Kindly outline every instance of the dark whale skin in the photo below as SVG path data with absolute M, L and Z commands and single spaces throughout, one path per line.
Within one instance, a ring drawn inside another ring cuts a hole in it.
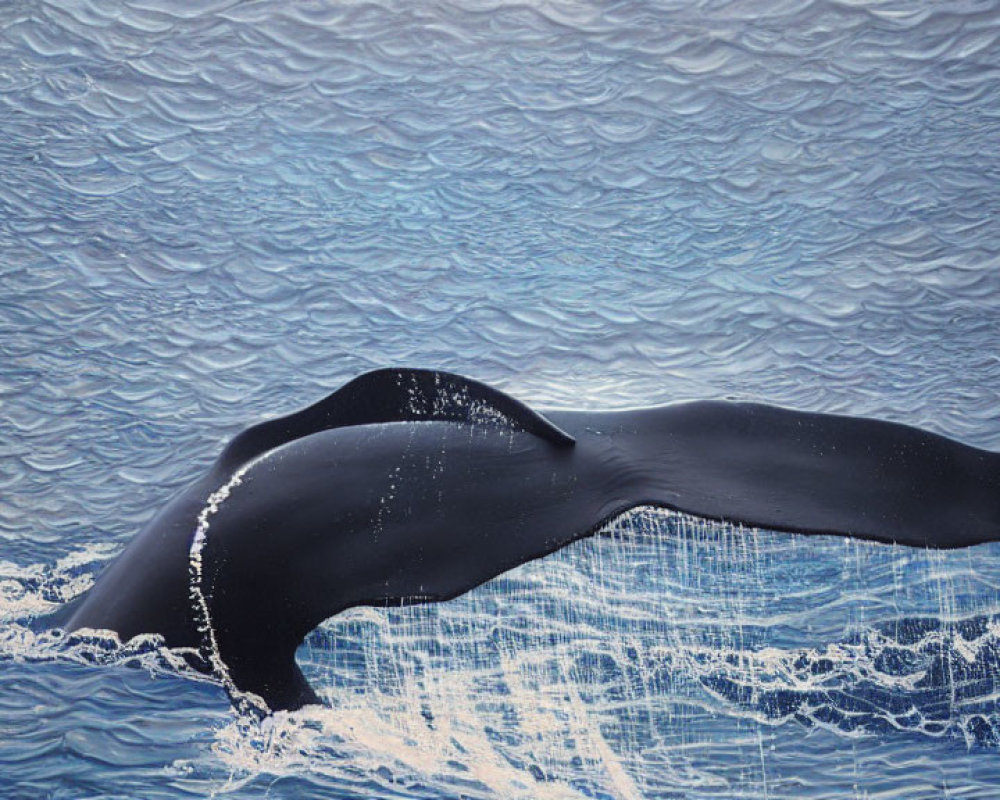
M 192 483 L 158 513 L 71 610 L 66 628 L 112 629 L 124 640 L 141 633 L 158 633 L 171 647 L 206 648 L 205 634 L 191 595 L 191 541 L 208 498 L 250 463 L 240 481 L 211 516 L 200 579 L 218 652 L 234 687 L 260 696 L 272 711 L 319 702 L 295 665 L 294 651 L 306 634 L 323 620 L 349 607 L 449 600 L 507 570 L 594 533 L 608 520 L 637 505 L 661 506 L 705 517 L 796 533 L 839 535 L 915 547 L 954 548 L 1000 540 L 1000 456 L 909 426 L 869 419 L 808 413 L 757 404 L 704 401 L 624 411 L 551 411 L 541 415 L 491 387 L 447 373 L 419 370 L 384 370 L 362 376 L 307 410 L 248 429 L 233 440 L 208 474 Z

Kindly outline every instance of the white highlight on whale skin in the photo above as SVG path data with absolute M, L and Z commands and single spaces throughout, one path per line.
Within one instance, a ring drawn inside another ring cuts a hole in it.
M 202 655 L 208 659 L 214 673 L 221 681 L 227 693 L 241 716 L 251 715 L 260 716 L 269 714 L 271 710 L 260 696 L 240 689 L 236 686 L 221 655 L 206 597 L 203 590 L 203 552 L 207 543 L 211 517 L 215 515 L 221 506 L 230 496 L 233 490 L 238 487 L 249 470 L 266 459 L 270 453 L 265 453 L 241 466 L 223 486 L 210 495 L 198 516 L 198 521 L 189 551 L 189 595 L 193 604 L 197 628 L 202 637 Z

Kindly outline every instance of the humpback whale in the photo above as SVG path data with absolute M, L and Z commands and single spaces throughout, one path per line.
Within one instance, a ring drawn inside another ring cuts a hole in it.
M 103 572 L 88 593 L 65 610 L 65 629 L 108 629 L 125 640 L 140 634 L 160 634 L 169 647 L 197 649 L 231 691 L 261 698 L 269 710 L 292 709 L 320 701 L 295 664 L 294 652 L 311 628 L 352 606 L 437 602 L 456 597 L 497 575 L 596 532 L 609 520 L 636 506 L 660 506 L 708 518 L 803 534 L 832 534 L 914 547 L 957 548 L 1000 539 L 1000 455 L 906 425 L 863 418 L 809 413 L 750 403 L 706 401 L 615 411 L 551 410 L 543 414 L 479 381 L 441 371 L 397 368 L 366 373 L 304 410 L 249 427 L 228 444 L 209 470 L 170 501 Z

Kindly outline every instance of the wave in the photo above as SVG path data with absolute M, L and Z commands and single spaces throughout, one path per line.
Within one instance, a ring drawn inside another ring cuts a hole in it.
M 664 510 L 639 509 L 611 523 L 600 536 L 520 567 L 450 603 L 389 609 L 354 608 L 317 628 L 298 652 L 305 673 L 331 706 L 271 717 L 232 716 L 215 729 L 211 755 L 231 772 L 227 791 L 238 792 L 265 774 L 292 776 L 328 769 L 341 782 L 349 773 L 370 791 L 409 795 L 428 780 L 441 795 L 460 790 L 471 797 L 649 796 L 658 785 L 714 786 L 715 777 L 683 757 L 682 739 L 694 729 L 718 746 L 742 723 L 787 732 L 821 730 L 838 738 L 953 738 L 971 747 L 996 749 L 1000 725 L 996 686 L 1000 675 L 1000 612 L 983 585 L 1000 577 L 998 547 L 977 547 L 974 574 L 965 551 L 923 551 L 824 537 L 800 537 L 708 521 Z M 114 635 L 31 630 L 25 618 L 45 613 L 89 583 L 90 573 L 109 558 L 108 547 L 73 553 L 51 568 L 4 566 L 0 661 L 40 664 L 57 662 L 98 666 L 112 674 L 124 667 L 140 667 L 154 677 L 170 675 L 207 680 L 190 666 L 197 654 L 165 650 L 155 636 L 121 644 Z

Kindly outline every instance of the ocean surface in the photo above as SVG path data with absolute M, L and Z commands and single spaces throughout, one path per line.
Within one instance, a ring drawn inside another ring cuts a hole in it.
M 203 470 L 242 426 L 310 404 L 362 371 L 391 364 L 443 368 L 486 380 L 536 407 L 613 408 L 722 397 L 901 421 L 1000 450 L 1000 4 L 994 0 L 752 0 L 576 1 L 0 0 L 0 798 L 505 798 L 719 798 L 997 798 L 1000 790 L 1000 544 L 942 553 L 749 529 L 643 508 L 614 522 L 599 536 L 517 569 L 446 605 L 352 610 L 320 626 L 299 650 L 299 662 L 330 706 L 257 721 L 236 717 L 218 684 L 186 672 L 153 639 L 122 644 L 99 634 L 66 637 L 31 622 L 79 593 L 170 496 Z

